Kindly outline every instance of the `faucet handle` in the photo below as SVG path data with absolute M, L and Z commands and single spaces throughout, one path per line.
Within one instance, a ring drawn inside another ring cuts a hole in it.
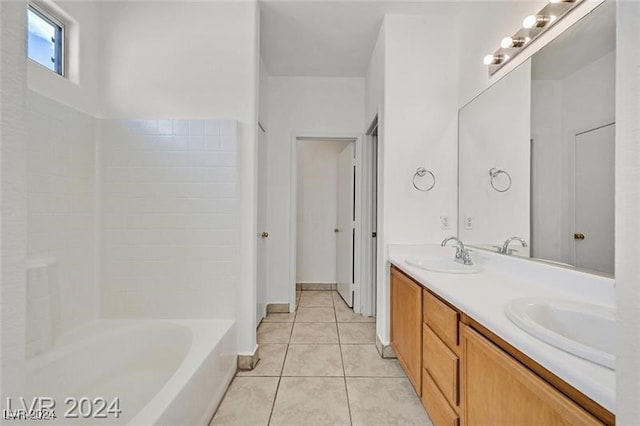
M 468 249 L 464 249 L 466 250 L 463 250 L 461 258 L 463 262 L 464 265 L 472 265 L 473 263 L 470 252 Z

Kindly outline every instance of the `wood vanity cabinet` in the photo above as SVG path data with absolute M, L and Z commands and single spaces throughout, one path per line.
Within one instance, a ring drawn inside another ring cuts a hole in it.
M 391 342 L 400 362 L 421 399 L 435 426 L 472 426 L 585 425 L 613 425 L 615 421 L 613 415 L 509 345 L 503 340 L 392 266 L 391 273 Z
M 391 301 L 391 344 L 399 361 L 417 393 L 421 395 L 421 357 L 422 351 L 421 347 L 422 341 L 422 287 L 395 268 L 392 268 L 390 281 L 391 285 L 390 297 Z
M 459 405 L 460 397 L 459 379 L 460 361 L 459 354 L 460 350 L 459 341 L 459 313 L 427 290 L 423 290 L 423 344 L 422 348 L 423 374 L 422 402 L 429 413 L 435 426 L 458 426 L 460 422 L 460 409 Z
M 464 406 L 463 418 L 465 426 L 482 425 L 600 425 L 603 424 L 582 408 L 470 327 L 462 325 L 463 394 Z

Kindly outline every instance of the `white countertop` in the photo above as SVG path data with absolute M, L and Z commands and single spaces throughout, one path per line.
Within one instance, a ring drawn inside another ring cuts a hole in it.
M 482 272 L 474 274 L 453 274 L 427 271 L 406 264 L 406 258 L 413 256 L 449 256 L 453 259 L 455 249 L 451 247 L 442 248 L 438 245 L 388 245 L 387 250 L 388 261 L 472 318 L 541 365 L 611 412 L 615 414 L 615 371 L 573 355 L 537 339 L 518 327 L 508 319 L 504 312 L 505 307 L 512 299 L 524 297 L 539 297 L 564 299 L 615 307 L 615 285 L 612 279 L 507 256 L 476 250 L 472 254 L 475 263 L 482 267 Z

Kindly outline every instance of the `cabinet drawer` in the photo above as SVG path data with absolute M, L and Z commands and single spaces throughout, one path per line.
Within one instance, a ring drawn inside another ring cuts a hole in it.
M 459 340 L 458 331 L 458 321 L 459 317 L 458 312 L 453 309 L 427 291 L 423 289 L 423 320 L 436 334 L 444 342 L 453 350 L 457 352 Z
M 423 325 L 423 366 L 428 372 L 442 393 L 452 406 L 457 406 L 459 399 L 458 375 L 459 367 L 459 357 L 449 349 L 427 325 Z
M 459 426 L 459 417 L 441 393 L 436 385 L 427 371 L 423 369 L 422 392 L 422 401 L 432 421 L 434 426 Z

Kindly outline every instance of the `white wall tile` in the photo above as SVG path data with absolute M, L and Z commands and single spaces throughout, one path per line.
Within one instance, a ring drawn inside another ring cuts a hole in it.
M 95 250 L 94 225 L 95 214 L 93 201 L 95 162 L 95 119 L 34 92 L 28 92 L 28 176 L 27 187 L 28 203 L 27 250 L 29 259 L 48 258 L 55 260 L 57 289 L 51 294 L 51 298 L 57 301 L 55 305 L 59 311 L 53 314 L 57 323 L 53 324 L 59 333 L 67 332 L 97 317 L 96 295 L 97 289 L 97 279 L 94 263 Z M 33 308 L 28 313 L 28 319 L 46 330 L 43 309 Z M 33 343 L 37 336 L 26 336 L 31 345 L 27 347 L 29 356 L 43 348 L 41 335 L 39 344 Z M 27 332 L 35 333 L 30 326 Z
M 153 120 L 119 121 L 104 121 L 101 147 L 103 168 L 102 201 L 102 310 L 106 317 L 153 318 L 196 318 L 219 317 L 235 318 L 235 289 L 233 285 L 239 254 L 238 190 L 237 179 L 235 122 L 211 120 Z

